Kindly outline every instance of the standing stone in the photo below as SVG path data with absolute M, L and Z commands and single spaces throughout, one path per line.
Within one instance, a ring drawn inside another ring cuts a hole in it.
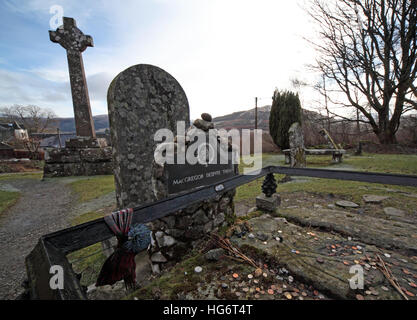
M 304 144 L 303 134 L 301 126 L 298 122 L 294 122 L 291 126 L 289 130 L 289 134 L 290 156 L 290 163 L 291 167 L 306 167 L 306 158 Z
M 113 160 L 118 208 L 133 207 L 141 204 L 155 201 L 155 197 L 152 191 L 152 165 L 156 143 L 153 138 L 157 130 L 164 128 L 170 129 L 176 136 L 176 127 L 177 121 L 185 121 L 185 125 L 189 127 L 189 107 L 187 98 L 180 84 L 169 74 L 156 66 L 141 64 L 131 67 L 120 73 L 112 82 L 108 90 L 108 103 L 109 119 L 113 151 Z
M 61 26 L 55 31 L 49 31 L 50 39 L 53 43 L 59 43 L 67 52 L 67 56 L 70 78 L 71 87 L 76 129 L 77 136 L 82 137 L 95 137 L 95 132 L 91 109 L 88 92 L 87 84 L 85 76 L 83 61 L 81 53 L 88 47 L 93 47 L 93 40 L 91 36 L 82 34 L 84 33 L 76 27 L 76 22 L 73 18 L 63 17 L 63 26 Z

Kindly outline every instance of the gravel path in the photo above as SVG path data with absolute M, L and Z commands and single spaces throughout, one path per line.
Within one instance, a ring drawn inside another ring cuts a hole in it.
M 71 211 L 71 204 L 74 199 L 69 188 L 65 184 L 50 180 L 42 181 L 34 179 L 5 180 L 0 182 L 1 189 L 13 191 L 19 190 L 21 193 L 21 197 L 17 203 L 0 217 L 0 299 L 14 299 L 23 291 L 21 284 L 26 277 L 25 258 L 35 246 L 40 236 L 69 226 L 69 214 Z

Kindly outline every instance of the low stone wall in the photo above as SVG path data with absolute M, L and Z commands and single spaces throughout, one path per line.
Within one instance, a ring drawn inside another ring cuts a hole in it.
M 104 146 L 103 142 L 98 139 L 90 140 L 72 139 L 65 144 L 70 147 L 54 149 L 48 150 L 45 157 L 44 176 L 45 178 L 53 177 L 76 176 L 82 176 L 105 175 L 113 173 L 112 162 L 112 148 Z
M 151 246 L 149 254 L 152 264 L 153 273 L 158 273 L 163 269 L 172 265 L 179 260 L 190 250 L 198 245 L 204 237 L 214 231 L 217 231 L 219 227 L 225 226 L 234 221 L 235 217 L 234 210 L 234 199 L 235 191 L 230 191 L 220 195 L 212 201 L 206 201 L 199 203 L 184 210 L 179 211 L 169 216 L 162 219 L 156 220 L 151 223 Z

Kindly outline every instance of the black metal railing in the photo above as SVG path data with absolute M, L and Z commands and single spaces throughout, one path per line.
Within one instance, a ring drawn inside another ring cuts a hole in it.
M 48 234 L 41 237 L 38 243 L 26 259 L 26 263 L 31 297 L 37 299 L 86 299 L 86 295 L 79 281 L 79 277 L 76 275 L 66 257 L 67 254 L 113 237 L 113 233 L 106 225 L 103 218 Z M 293 168 L 278 166 L 269 166 L 251 174 L 232 177 L 212 185 L 206 186 L 152 203 L 134 208 L 132 224 L 151 222 L 205 200 L 213 199 L 220 194 L 231 190 L 267 175 L 280 174 L 285 174 L 293 176 L 302 176 L 318 178 L 346 180 L 417 187 L 417 176 L 407 175 L 334 170 L 303 168 Z M 59 265 L 63 267 L 65 283 L 64 288 L 52 290 L 49 285 L 50 276 L 49 271 L 52 265 Z M 272 189 L 271 194 L 276 191 Z

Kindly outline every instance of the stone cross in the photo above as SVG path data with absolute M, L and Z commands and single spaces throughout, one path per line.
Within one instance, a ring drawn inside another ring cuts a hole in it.
M 50 40 L 55 43 L 59 43 L 62 47 L 66 49 L 69 69 L 71 87 L 75 120 L 76 132 L 77 136 L 84 137 L 91 137 L 95 138 L 95 132 L 91 109 L 88 92 L 87 84 L 85 76 L 83 61 L 81 53 L 88 47 L 93 47 L 93 40 L 91 36 L 82 34 L 84 33 L 76 27 L 76 22 L 73 18 L 63 17 L 63 26 L 61 26 L 55 31 L 49 31 Z

